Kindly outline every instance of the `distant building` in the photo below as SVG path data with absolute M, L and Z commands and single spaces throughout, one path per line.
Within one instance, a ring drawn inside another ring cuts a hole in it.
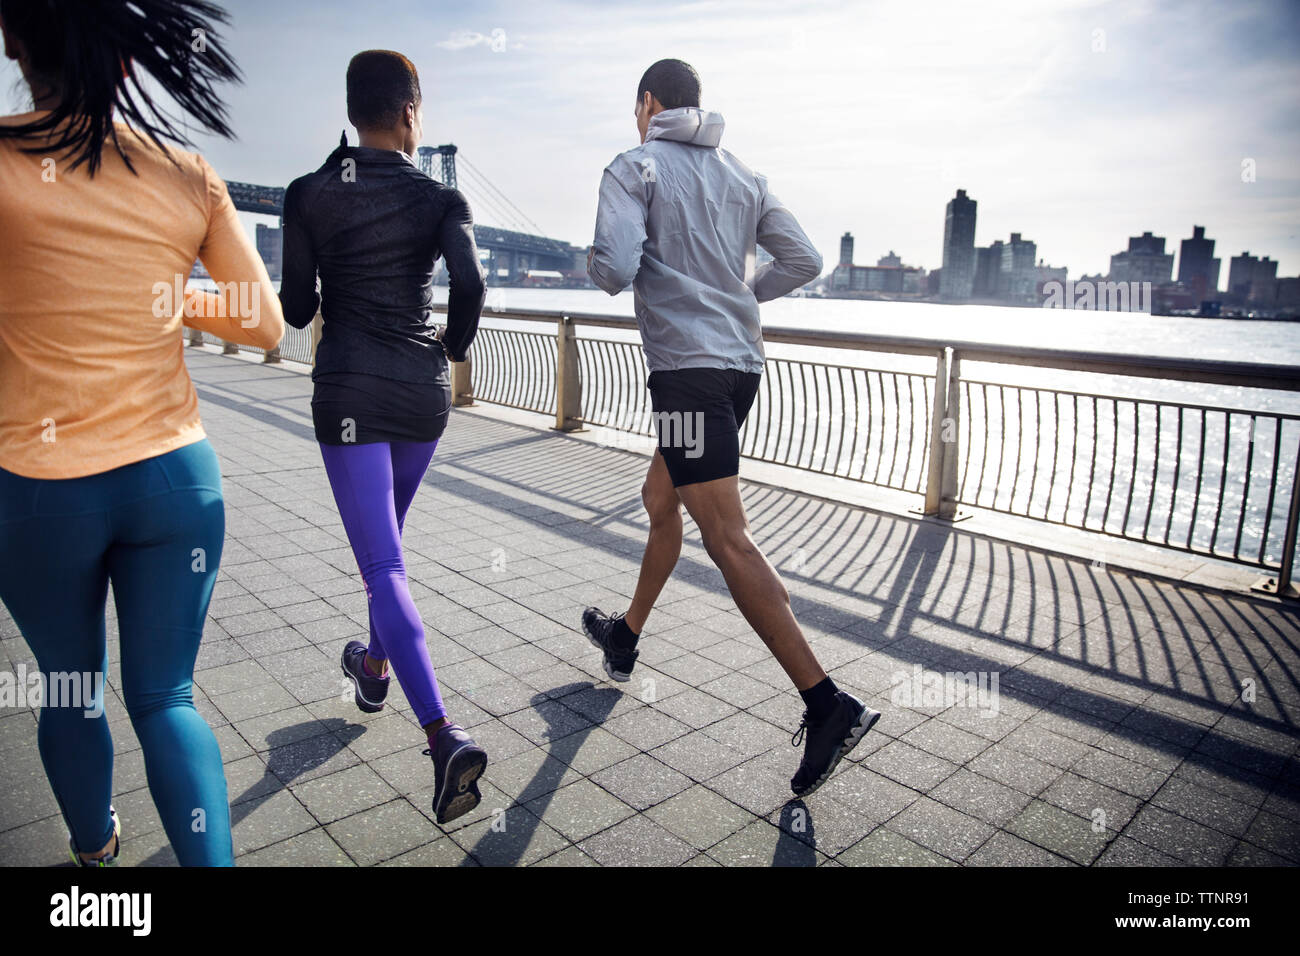
M 998 279 L 998 295 L 1013 301 L 1034 301 L 1037 295 L 1036 244 L 1031 241 L 1022 239 L 1020 233 L 1012 233 L 1009 242 L 1003 246 L 1001 267 Z
M 1003 244 L 1000 239 L 986 247 L 977 247 L 975 271 L 972 286 L 972 297 L 983 298 L 998 297 L 998 278 L 1001 271 Z
M 1053 267 L 1046 264 L 1044 260 L 1040 259 L 1035 269 L 1035 300 L 1041 300 L 1043 293 L 1043 287 L 1046 283 L 1053 282 L 1059 283 L 1063 286 L 1067 281 L 1068 267 Z
M 841 261 L 831 273 L 825 288 L 829 293 L 863 293 L 920 295 L 926 292 L 923 269 L 904 265 L 900 257 L 891 250 L 889 254 L 880 258 L 876 266 L 856 266 L 852 261 L 854 242 L 851 233 L 845 233 L 841 240 Z
M 266 267 L 269 275 L 272 279 L 279 279 L 282 275 L 282 229 L 257 222 L 255 231 L 256 241 L 256 248 Z
M 1300 277 L 1293 278 L 1289 277 L 1276 280 L 1276 297 L 1275 304 L 1277 317 L 1300 317 Z
M 1204 226 L 1194 226 L 1193 238 L 1182 240 L 1179 255 L 1178 283 L 1204 299 L 1217 296 L 1220 265 L 1220 260 L 1213 256 L 1215 241 L 1204 236 Z
M 977 202 L 967 197 L 965 189 L 958 189 L 955 196 L 946 206 L 943 252 L 939 295 L 944 298 L 959 300 L 969 299 L 972 294 L 976 262 L 974 242 L 976 221 Z
M 1155 237 L 1149 230 L 1138 237 L 1130 237 L 1127 250 L 1113 255 L 1110 261 L 1109 280 L 1115 282 L 1150 282 L 1153 286 L 1170 283 L 1173 273 L 1174 257 L 1172 253 L 1165 254 L 1165 237 Z
M 1248 251 L 1239 256 L 1231 258 L 1227 294 L 1229 299 L 1236 303 L 1263 306 L 1271 306 L 1277 301 L 1277 263 L 1266 256 L 1261 259 L 1250 255 Z

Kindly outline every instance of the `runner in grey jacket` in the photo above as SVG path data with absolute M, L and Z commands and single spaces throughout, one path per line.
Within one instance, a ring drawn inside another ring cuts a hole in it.
M 642 145 L 619 155 L 604 171 L 588 272 L 596 284 L 612 295 L 632 284 L 649 375 L 647 380 L 659 441 L 641 493 L 651 525 L 634 596 L 626 614 L 610 615 L 592 606 L 583 613 L 583 628 L 590 641 L 603 651 L 605 671 L 615 680 L 628 681 L 638 653 L 635 648 L 649 613 L 676 565 L 682 546 L 684 504 L 699 528 L 708 555 L 720 569 L 740 612 L 771 650 L 805 701 L 804 719 L 793 743 L 807 730 L 805 752 L 790 787 L 798 797 L 818 789 L 881 715 L 850 694 L 839 690 L 816 659 L 792 613 L 784 584 L 751 537 L 738 483 L 740 429 L 757 395 L 765 358 L 757 303 L 784 295 L 819 275 L 823 260 L 790 214 L 768 190 L 766 181 L 720 146 L 723 117 L 699 108 L 699 78 L 690 66 L 675 59 L 655 63 L 640 80 L 636 114 Z M 755 244 L 771 253 L 775 260 L 756 270 Z
M 605 170 L 601 183 L 593 255 L 588 272 L 596 285 L 613 296 L 634 282 L 635 306 L 649 371 L 697 367 L 738 369 L 761 374 L 764 358 L 758 303 L 779 298 L 819 276 L 823 259 L 790 213 L 768 189 L 767 181 L 719 145 L 724 127 L 722 114 L 684 106 L 656 113 L 649 121 L 644 144 L 619 155 Z M 755 243 L 773 255 L 774 260 L 755 270 Z

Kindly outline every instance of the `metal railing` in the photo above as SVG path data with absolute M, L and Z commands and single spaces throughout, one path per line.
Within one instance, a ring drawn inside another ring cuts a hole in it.
M 921 513 L 955 521 L 961 504 L 1278 572 L 1258 589 L 1297 597 L 1291 581 L 1300 519 L 1300 415 L 963 378 L 961 362 L 1300 392 L 1300 370 L 1290 366 L 1088 352 L 765 327 L 764 340 L 792 353 L 769 357 L 753 410 L 741 433 L 741 453 L 748 458 L 925 496 Z M 555 428 L 569 432 L 591 424 L 648 436 L 653 434 L 641 347 L 631 318 L 516 310 L 486 312 L 468 363 L 453 365 L 454 401 L 462 406 L 480 400 L 555 416 Z M 931 360 L 934 373 L 870 367 L 863 359 L 873 353 Z M 494 325 L 493 321 L 551 324 L 555 331 L 535 332 Z M 305 345 L 287 334 L 280 353 L 301 362 Z

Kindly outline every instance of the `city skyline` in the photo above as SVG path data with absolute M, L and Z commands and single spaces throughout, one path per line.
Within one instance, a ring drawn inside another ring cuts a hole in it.
M 1032 237 L 1048 262 L 1066 264 L 1071 275 L 1104 273 L 1125 236 L 1184 236 L 1192 223 L 1205 226 L 1224 251 L 1252 250 L 1277 262 L 1278 275 L 1300 274 L 1300 56 L 1300 10 L 1286 2 L 1067 2 L 928 5 L 810 2 L 796 12 L 767 1 L 668 5 L 651 18 L 632 4 L 565 2 L 534 8 L 508 3 L 389 3 L 381 20 L 347 3 L 233 3 L 224 43 L 245 74 L 245 85 L 226 91 L 239 142 L 196 137 L 196 145 L 224 178 L 281 186 L 320 164 L 347 125 L 342 75 L 351 54 L 371 46 L 400 49 L 420 68 L 425 97 L 425 145 L 451 142 L 550 236 L 583 245 L 590 243 L 600 171 L 617 153 L 636 144 L 631 104 L 640 73 L 654 58 L 677 55 L 695 64 L 703 79 L 703 106 L 727 117 L 723 145 L 766 176 L 832 266 L 841 233 L 851 230 L 871 259 L 889 249 L 929 271 L 942 265 L 942 238 L 935 211 L 961 187 L 981 201 L 977 246 L 1018 233 Z M 9 112 L 27 108 L 15 65 L 5 60 Z M 493 223 L 485 202 L 475 205 L 480 222 Z M 1242 181 L 1245 161 L 1252 163 L 1254 182 Z

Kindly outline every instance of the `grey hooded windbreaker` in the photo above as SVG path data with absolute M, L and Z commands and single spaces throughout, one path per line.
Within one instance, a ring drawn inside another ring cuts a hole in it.
M 762 373 L 764 358 L 758 303 L 780 297 L 819 276 L 823 260 L 790 212 L 768 191 L 766 180 L 718 145 L 725 122 L 719 113 L 685 107 L 662 111 L 651 118 L 644 144 L 618 155 L 603 172 L 589 275 L 597 286 L 613 296 L 634 282 L 635 309 L 649 372 L 687 368 L 723 368 Z M 756 243 L 775 258 L 756 271 Z

